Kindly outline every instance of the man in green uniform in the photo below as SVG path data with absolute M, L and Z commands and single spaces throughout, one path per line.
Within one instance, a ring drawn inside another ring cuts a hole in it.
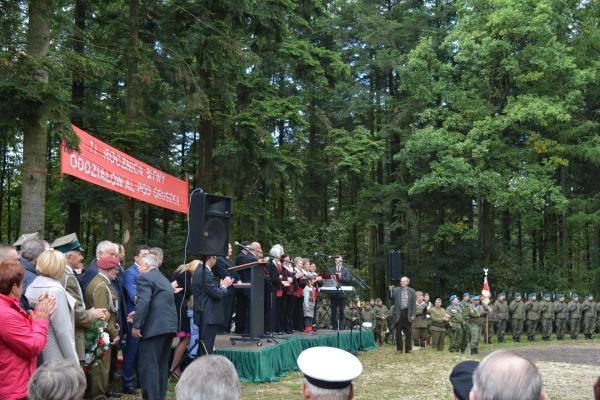
M 361 320 L 364 324 L 364 322 L 368 322 L 372 324 L 372 327 L 375 323 L 376 318 L 375 313 L 375 311 L 371 306 L 370 302 L 365 302 L 365 304 L 362 310 L 361 311 Z
M 457 352 L 461 351 L 461 344 L 463 335 L 464 321 L 463 313 L 461 308 L 458 304 L 458 299 L 456 295 L 452 295 L 450 298 L 450 304 L 446 310 L 449 316 L 450 334 L 450 341 L 449 352 Z
M 494 309 L 496 322 L 497 336 L 499 343 L 504 343 L 504 337 L 508 321 L 509 314 L 508 313 L 508 304 L 506 300 L 506 296 L 505 292 L 500 292 L 497 297 L 497 299 L 494 304 Z
M 485 320 L 485 316 L 486 312 L 483 307 L 480 303 L 480 296 L 475 295 L 477 296 L 473 296 L 472 301 L 469 308 L 469 320 L 470 338 L 470 342 L 471 354 L 478 354 L 478 346 L 483 324 Z
M 594 332 L 596 319 L 596 302 L 595 302 L 592 294 L 588 293 L 585 300 L 582 305 L 583 329 L 585 338 L 591 341 Z
M 354 328 L 359 322 L 359 312 L 358 308 L 352 300 L 351 302 L 344 307 L 345 327 L 347 329 Z
M 572 340 L 576 340 L 580 330 L 581 310 L 581 305 L 579 302 L 579 297 L 577 293 L 573 293 L 571 296 L 572 300 L 568 303 L 569 321 L 571 337 Z
M 564 336 L 566 332 L 566 322 L 569 316 L 567 304 L 565 302 L 565 298 L 564 294 L 558 294 L 557 299 L 554 303 L 555 323 L 556 332 L 558 340 L 563 340 Z
M 600 329 L 600 302 L 597 302 L 596 305 L 596 323 L 598 326 L 599 331 Z
M 535 341 L 535 336 L 539 318 L 540 320 L 540 309 L 539 304 L 536 300 L 537 297 L 535 292 L 529 293 L 529 299 L 525 305 L 527 327 L 528 341 Z
M 463 294 L 463 300 L 458 303 L 462 311 L 463 315 L 463 322 L 464 328 L 462 333 L 461 344 L 461 352 L 465 352 L 469 344 L 470 340 L 469 318 L 470 312 L 470 297 L 472 296 L 467 292 Z
M 374 333 L 377 341 L 379 345 L 382 345 L 386 338 L 388 328 L 387 323 L 387 319 L 389 315 L 389 311 L 380 298 L 376 298 L 375 301 L 375 326 Z
M 119 342 L 119 328 L 116 322 L 119 303 L 119 298 L 113 287 L 112 282 L 116 279 L 119 260 L 113 256 L 97 259 L 98 273 L 91 281 L 87 287 L 85 295 L 86 301 L 86 305 L 91 308 L 100 309 L 107 309 L 109 316 L 107 320 L 108 324 L 106 330 L 110 337 L 111 344 L 108 351 L 92 368 L 90 372 L 90 396 L 92 400 L 106 399 L 106 393 L 109 381 L 109 374 L 112 346 L 117 346 Z
M 550 294 L 544 291 L 542 300 L 540 303 L 540 309 L 542 325 L 542 338 L 545 342 L 549 340 L 552 333 L 552 329 L 554 318 L 554 306 L 550 299 Z
M 523 322 L 525 318 L 525 305 L 521 300 L 521 296 L 520 292 L 514 292 L 514 300 L 510 303 L 509 308 L 511 319 L 512 332 L 513 340 L 516 342 L 520 342 L 520 337 L 523 331 Z
M 423 293 L 417 290 L 416 295 L 416 312 L 415 319 L 412 323 L 412 337 L 415 346 L 421 347 L 425 347 L 426 340 L 428 335 L 427 329 L 428 325 L 426 310 L 427 310 L 427 303 L 424 302 Z

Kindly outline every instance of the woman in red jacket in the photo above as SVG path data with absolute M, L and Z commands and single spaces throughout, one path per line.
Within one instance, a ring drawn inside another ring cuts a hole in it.
M 37 365 L 37 358 L 46 344 L 48 325 L 48 318 L 53 314 L 57 302 L 46 294 L 38 299 L 37 305 L 31 316 L 20 307 L 19 300 L 22 294 L 22 281 L 25 269 L 18 263 L 10 262 L 1 262 L 0 267 L 0 329 L 0 376 L 2 380 L 0 384 L 0 399 L 13 400 L 26 398 L 28 381 L 35 370 Z

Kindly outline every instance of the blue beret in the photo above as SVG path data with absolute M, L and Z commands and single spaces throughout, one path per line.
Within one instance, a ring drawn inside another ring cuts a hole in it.
M 457 296 L 455 295 L 451 295 L 449 301 L 451 302 L 457 298 Z
M 561 293 L 557 295 L 557 298 L 564 298 L 565 296 L 565 295 Z
M 571 298 L 578 298 L 579 297 L 577 293 L 573 293 L 571 296 Z
M 477 296 L 474 296 L 473 295 L 472 300 L 476 301 L 474 300 L 480 300 L 480 296 L 476 295 Z
M 463 295 L 463 297 L 470 296 L 471 296 L 469 292 L 465 292 Z

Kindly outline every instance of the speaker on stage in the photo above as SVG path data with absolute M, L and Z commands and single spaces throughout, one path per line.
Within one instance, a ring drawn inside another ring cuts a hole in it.
M 187 254 L 226 256 L 228 252 L 228 246 L 230 239 L 231 207 L 231 198 L 202 192 L 198 193 L 193 193 L 190 200 L 189 223 L 189 230 L 187 240 Z
M 401 265 L 401 255 L 400 250 L 390 250 L 388 257 L 388 274 L 390 282 L 394 282 L 398 281 L 399 282 L 402 276 Z

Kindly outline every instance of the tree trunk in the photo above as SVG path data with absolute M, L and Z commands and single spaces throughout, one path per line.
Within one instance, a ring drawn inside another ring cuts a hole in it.
M 126 126 L 127 130 L 135 130 L 137 123 L 138 71 L 138 56 L 139 34 L 139 0 L 129 0 L 129 26 L 127 55 L 126 100 Z M 122 244 L 124 245 L 128 264 L 132 257 L 134 245 L 134 236 L 135 231 L 134 227 L 135 217 L 135 199 L 127 197 L 123 201 L 123 235 Z
M 71 122 L 79 127 L 84 128 L 83 123 L 84 87 L 84 75 L 80 70 L 76 69 L 72 71 L 73 76 L 71 92 L 72 96 L 71 100 L 73 107 L 72 106 Z M 74 52 L 81 56 L 85 55 L 85 45 L 83 33 L 86 27 L 85 20 L 87 5 L 87 0 L 76 0 L 74 12 L 75 28 L 73 36 L 72 44 Z M 65 225 L 66 234 L 75 233 L 81 239 L 81 202 L 79 198 L 69 198 L 67 206 L 67 221 Z M 75 185 L 76 179 L 70 176 L 66 176 L 67 185 Z
M 23 143 L 22 186 L 20 234 L 39 231 L 40 237 L 44 237 L 45 212 L 46 178 L 47 122 L 46 107 L 43 102 L 38 103 L 32 102 L 23 121 L 24 136 Z M 48 54 L 50 42 L 50 28 L 52 8 L 52 0 L 30 0 L 29 5 L 28 16 L 29 22 L 27 34 L 27 54 L 32 60 L 39 63 L 44 62 Z M 35 70 L 31 79 L 37 81 L 42 85 L 47 85 L 49 72 L 43 67 L 39 67 Z
M 4 205 L 5 185 L 7 170 L 8 158 L 7 160 L 8 152 L 8 140 L 6 136 L 3 136 L 2 141 L 2 165 L 0 175 L 0 242 L 2 242 L 2 231 L 3 211 Z M 11 190 L 7 187 L 7 191 Z

